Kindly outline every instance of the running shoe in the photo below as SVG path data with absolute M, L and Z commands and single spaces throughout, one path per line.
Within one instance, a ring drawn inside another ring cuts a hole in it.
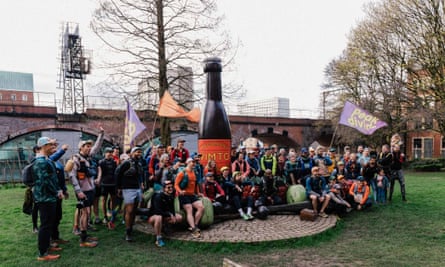
M 56 260 L 60 258 L 60 255 L 50 254 L 44 254 L 46 255 L 38 256 L 37 260 L 40 261 L 51 261 Z
M 110 221 L 111 222 L 108 222 L 107 226 L 109 230 L 114 230 L 115 228 L 115 226 L 114 222 Z
M 201 236 L 201 234 L 200 229 L 199 229 L 196 227 L 192 229 L 191 233 L 194 238 L 200 238 Z
M 97 246 L 98 244 L 97 242 L 93 242 L 85 241 L 86 242 L 81 242 L 80 245 L 80 247 L 91 248 L 93 248 Z
M 50 252 L 62 251 L 63 249 L 59 247 L 51 247 L 47 250 Z
M 319 215 L 321 217 L 326 218 L 329 216 L 324 212 L 320 212 Z
M 52 241 L 58 244 L 66 244 L 70 242 L 69 240 L 60 239 L 56 239 Z
M 128 242 L 132 242 L 133 241 L 133 237 L 132 239 L 131 235 L 126 234 L 125 236 L 125 240 Z
M 163 241 L 162 237 L 158 237 L 160 238 L 157 238 L 156 243 L 155 241 L 156 246 L 160 247 L 164 247 L 165 246 L 165 242 Z
M 80 229 L 78 227 L 74 227 L 72 232 L 73 232 L 74 235 L 80 235 L 81 233 Z

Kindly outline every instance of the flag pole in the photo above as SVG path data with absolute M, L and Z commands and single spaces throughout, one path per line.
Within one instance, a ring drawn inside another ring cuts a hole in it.
M 329 148 L 332 147 L 335 137 L 338 127 L 338 124 L 337 124 L 332 137 Z

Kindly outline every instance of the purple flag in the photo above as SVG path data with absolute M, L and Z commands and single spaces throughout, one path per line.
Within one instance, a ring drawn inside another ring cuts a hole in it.
M 124 151 L 127 151 L 133 144 L 134 139 L 146 128 L 144 124 L 142 124 L 137 115 L 133 109 L 128 101 L 126 100 L 127 104 L 126 117 L 125 123 L 124 144 Z
M 365 110 L 358 107 L 350 102 L 346 101 L 344 108 L 341 115 L 339 123 L 356 129 L 362 133 L 367 135 L 371 135 L 378 129 L 387 126 L 387 123 L 379 119 Z

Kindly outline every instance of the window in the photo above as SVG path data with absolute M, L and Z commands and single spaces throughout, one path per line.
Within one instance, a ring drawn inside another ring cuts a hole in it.
M 414 138 L 413 141 L 413 147 L 414 159 L 431 158 L 433 157 L 433 139 L 431 138 Z
M 24 94 L 22 96 L 22 100 L 23 102 L 27 102 L 28 100 L 28 95 Z
M 445 158 L 445 137 L 442 137 L 441 144 L 441 154 L 442 158 Z
M 16 101 L 16 95 L 15 94 L 11 94 L 11 99 L 12 101 Z
M 432 158 L 433 156 L 433 139 L 431 138 L 425 138 L 423 139 L 424 143 L 423 158 Z
M 422 146 L 422 139 L 418 138 L 414 138 L 413 141 L 413 147 L 414 159 L 420 159 L 422 155 L 421 156 Z
M 2 94 L 0 92 L 0 102 L 2 99 Z

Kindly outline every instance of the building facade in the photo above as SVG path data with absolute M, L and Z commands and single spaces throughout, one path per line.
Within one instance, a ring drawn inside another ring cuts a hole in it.
M 238 109 L 238 114 L 242 116 L 250 116 L 271 117 L 275 117 L 290 118 L 290 106 L 288 98 L 272 97 L 274 98 L 257 100 L 241 103 L 237 105 Z
M 0 104 L 30 105 L 30 106 L 34 105 L 34 94 L 33 75 L 29 73 L 10 72 L 6 71 L 0 71 Z
M 193 71 L 191 67 L 185 67 L 181 66 L 173 70 L 168 70 L 167 73 L 169 85 L 169 91 L 173 98 L 182 106 L 189 110 L 193 109 L 194 101 Z M 140 81 L 138 85 L 138 100 L 137 107 L 141 110 L 157 110 L 160 99 L 159 100 L 158 79 L 148 78 L 147 79 Z

